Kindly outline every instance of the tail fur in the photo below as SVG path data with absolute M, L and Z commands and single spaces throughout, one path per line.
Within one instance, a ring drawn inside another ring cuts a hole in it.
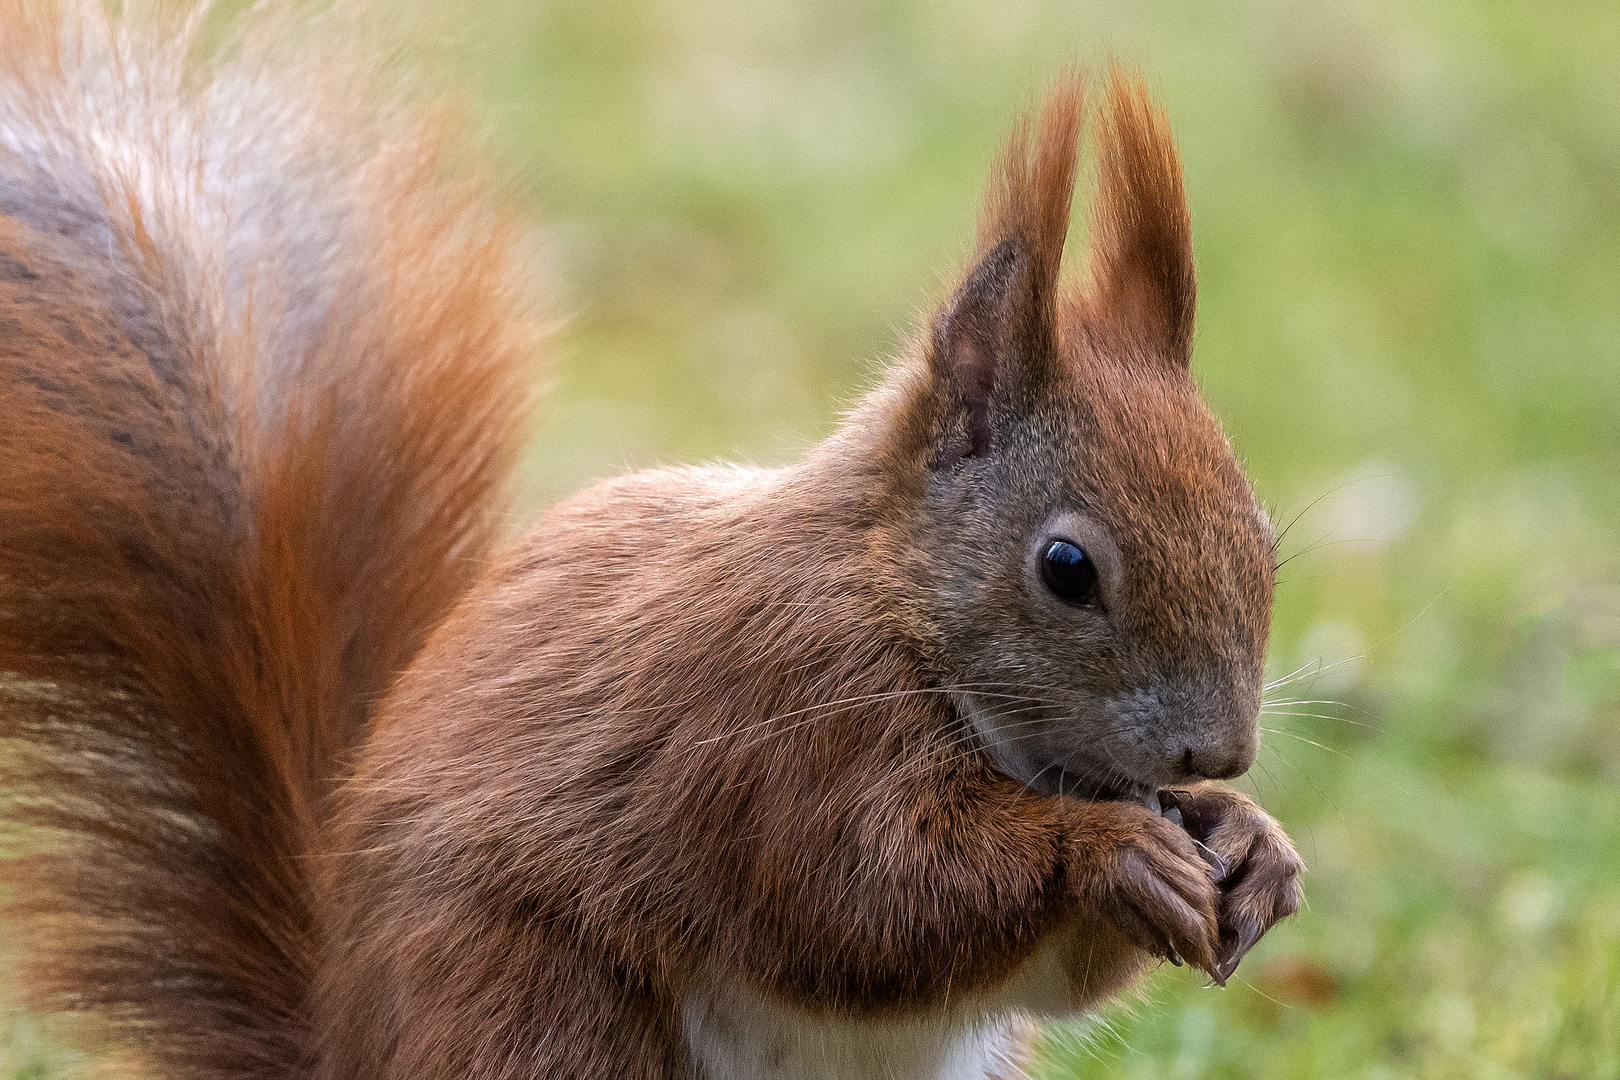
M 109 17 L 99 0 L 0 0 L 0 794 L 3 918 L 25 1007 L 84 1017 L 83 1035 L 128 1051 L 163 1076 L 296 1076 L 307 1064 L 305 990 L 318 956 L 310 890 L 327 796 L 378 699 L 487 558 L 524 427 L 528 365 L 539 339 L 526 305 L 513 223 L 494 209 L 447 116 L 397 104 L 377 86 L 387 65 L 344 51 L 368 31 L 342 9 L 261 11 L 203 57 L 204 16 Z

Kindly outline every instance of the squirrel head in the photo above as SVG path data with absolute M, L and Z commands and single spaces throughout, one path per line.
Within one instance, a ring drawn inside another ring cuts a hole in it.
M 1273 587 L 1272 527 L 1189 372 L 1195 298 L 1190 228 L 1177 155 L 1165 122 L 1140 85 L 1113 70 L 1097 135 L 1099 166 L 1086 279 L 1069 287 L 1059 282 L 1083 111 L 1083 83 L 1074 75 L 1059 82 L 1033 125 L 1026 117 L 1010 140 L 981 214 L 976 261 L 935 315 L 916 352 L 868 402 L 885 414 L 880 442 L 866 449 L 892 510 L 879 544 L 906 619 L 965 718 L 1003 769 L 1042 792 L 1150 800 L 1160 785 L 1240 775 L 1254 760 Z

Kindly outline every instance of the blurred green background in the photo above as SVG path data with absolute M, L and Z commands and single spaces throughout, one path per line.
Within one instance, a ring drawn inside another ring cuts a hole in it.
M 568 321 L 528 472 L 530 509 L 629 466 L 722 458 L 785 462 L 825 432 L 908 332 L 968 251 L 980 183 L 1013 114 L 1063 63 L 1116 53 L 1142 68 L 1174 123 L 1192 204 L 1201 298 L 1194 369 L 1286 535 L 1272 651 L 1276 689 L 1260 764 L 1243 783 L 1289 826 L 1310 866 L 1307 912 L 1271 933 L 1223 992 L 1171 968 L 1150 977 L 1140 1001 L 1091 1026 L 1054 1028 L 1046 1068 L 1054 1078 L 1620 1078 L 1620 232 L 1620 3 L 1300 2 L 1171 3 L 621 0 L 500 0 L 459 11 L 442 53 L 533 211 L 544 290 Z M 19 1076 L 35 1068 L 27 1040 L 13 1050 Z

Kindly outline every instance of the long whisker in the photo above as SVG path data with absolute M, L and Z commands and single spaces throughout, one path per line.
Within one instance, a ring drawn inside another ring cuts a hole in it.
M 975 742 L 989 742 L 988 738 L 970 725 L 966 731 L 939 746 L 941 752 L 949 752 L 962 745 Z M 987 735 L 998 736 L 1021 729 L 1054 722 L 1050 716 L 1043 715 L 1010 724 L 1000 725 Z M 998 717 L 1014 716 L 1023 713 L 1052 707 L 1044 703 L 999 712 Z M 1002 741 L 1016 741 L 1016 738 Z
M 1276 728 L 1262 727 L 1262 730 L 1268 733 L 1294 739 L 1340 756 L 1348 757 L 1347 752 L 1334 748 L 1299 735 L 1295 733 Z
M 1278 550 L 1282 542 L 1291 530 L 1307 512 L 1326 498 L 1356 482 L 1362 478 L 1352 478 L 1318 495 L 1299 510 L 1283 529 L 1273 540 L 1272 548 L 1273 552 Z
M 717 736 L 691 745 L 698 746 L 731 738 L 767 727 L 780 719 L 832 708 L 846 709 L 878 701 L 889 700 L 913 694 L 934 693 L 951 694 L 970 689 L 976 696 L 995 698 L 1010 702 L 1027 702 L 1023 708 L 1002 710 L 1001 715 L 1012 715 L 1036 709 L 1050 709 L 1058 707 L 1056 703 L 1026 694 L 995 694 L 973 689 L 977 686 L 996 685 L 1014 685 L 1002 683 L 978 683 L 932 688 L 922 688 L 856 697 L 839 702 L 808 707 Z M 748 745 L 757 745 L 760 741 L 788 733 L 816 723 L 823 718 L 819 715 L 811 715 L 794 723 L 773 728 Z
M 1323 543 L 1331 536 L 1331 531 L 1324 534 L 1294 553 L 1274 563 L 1273 571 L 1274 575 L 1294 559 L 1311 552 L 1320 547 L 1331 545 Z
M 695 747 L 734 738 L 787 719 L 828 710 L 838 710 L 911 696 L 931 694 L 951 694 L 968 690 L 981 696 L 1009 700 L 1034 701 L 1040 700 L 1027 695 L 999 694 L 977 688 L 983 686 L 1005 686 L 1014 684 L 994 683 L 980 683 L 941 687 L 925 687 L 855 696 L 816 704 L 774 715 L 762 721 L 689 744 Z
M 1319 783 L 1312 782 L 1310 773 L 1299 765 L 1293 758 L 1274 743 L 1269 742 L 1265 744 L 1265 749 L 1279 760 L 1284 763 L 1308 783 L 1316 794 L 1324 799 L 1328 798 L 1327 794 Z M 1273 784 L 1277 782 L 1269 769 L 1257 762 L 1257 766 L 1263 769 L 1269 776 L 1273 777 Z
M 1055 760 L 1044 767 L 1023 784 L 1026 791 L 1033 791 L 1033 786 L 1040 778 L 1044 774 L 1054 768 L 1061 768 Z
M 1274 706 L 1308 706 L 1315 705 L 1330 706 L 1346 709 L 1357 712 L 1376 718 L 1368 709 L 1343 701 L 1331 699 L 1278 699 L 1262 701 L 1262 708 Z
M 1261 715 L 1309 718 L 1315 718 L 1340 722 L 1370 730 L 1378 730 L 1374 725 L 1348 718 L 1313 712 L 1285 711 L 1262 708 Z
M 1392 548 L 1396 545 L 1392 541 L 1370 538 L 1359 538 L 1355 537 L 1332 540 L 1327 539 L 1330 534 L 1324 534 L 1311 544 L 1276 563 L 1274 567 L 1274 573 L 1280 570 L 1294 559 L 1311 552 L 1335 546 L 1358 544 L 1365 544 Z
M 1316 677 L 1350 663 L 1366 659 L 1375 651 L 1402 634 L 1427 614 L 1453 587 L 1448 586 L 1435 595 L 1419 612 L 1405 623 L 1360 653 L 1331 664 L 1322 665 L 1320 658 L 1310 662 L 1286 676 L 1265 685 L 1262 690 L 1268 692 L 1303 678 Z M 1315 671 L 1307 671 L 1315 665 Z
M 1265 684 L 1263 689 L 1267 691 L 1284 686 L 1295 680 L 1310 668 L 1321 663 L 1321 658 L 1317 658 L 1305 664 L 1286 675 Z

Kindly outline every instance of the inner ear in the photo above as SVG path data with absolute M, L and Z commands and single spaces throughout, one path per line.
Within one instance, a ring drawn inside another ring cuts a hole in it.
M 998 416 L 1012 416 L 1032 402 L 1042 384 L 1053 376 L 1056 350 L 1056 293 L 1074 186 L 1078 138 L 1083 110 L 1083 81 L 1071 71 L 1054 82 L 1037 117 L 1027 113 L 1019 122 L 999 158 L 980 213 L 976 263 L 936 317 L 933 327 L 931 380 L 941 419 L 934 432 L 933 466 L 938 469 L 994 452 Z
M 1015 241 L 1005 240 L 988 252 L 966 277 L 934 325 L 934 378 L 944 397 L 949 415 L 934 458 L 934 468 L 947 468 L 966 458 L 986 456 L 992 445 L 991 404 L 999 387 L 1006 390 L 1013 372 L 1038 344 L 1028 324 L 1034 319 L 1036 299 L 1031 288 L 1030 261 Z

